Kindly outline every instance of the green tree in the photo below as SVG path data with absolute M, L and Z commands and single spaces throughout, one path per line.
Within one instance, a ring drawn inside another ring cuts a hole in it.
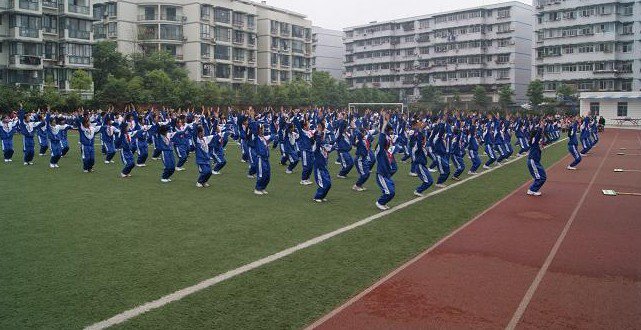
M 112 76 L 116 78 L 130 78 L 132 74 L 131 69 L 131 61 L 121 53 L 117 51 L 117 43 L 112 41 L 104 41 L 98 42 L 93 46 L 93 62 L 94 66 L 93 77 L 96 90 L 100 90 L 107 82 L 109 76 Z
M 257 90 L 255 85 L 247 84 L 243 84 L 236 90 L 236 105 L 240 105 L 244 106 L 255 105 L 257 98 Z
M 179 66 L 174 56 L 167 52 L 154 52 L 150 54 L 134 54 L 132 58 L 134 73 L 139 76 L 144 76 L 152 71 L 160 70 L 167 74 L 171 81 L 175 81 L 187 79 L 187 71 Z
M 71 89 L 81 91 L 86 91 L 91 89 L 92 83 L 92 77 L 84 70 L 75 70 L 72 75 L 70 82 Z
M 174 105 L 176 107 L 196 107 L 202 105 L 202 91 L 196 82 L 187 79 L 183 79 L 175 82 L 174 87 L 174 96 L 175 94 Z
M 430 85 L 422 88 L 421 91 L 421 97 L 420 102 L 426 105 L 429 110 L 437 112 L 442 110 L 445 104 L 442 95 L 440 91 L 437 87 Z
M 576 97 L 577 92 L 576 88 L 570 85 L 564 84 L 560 84 L 557 89 L 556 92 L 557 96 L 561 99 L 575 99 Z
M 500 106 L 502 110 L 507 112 L 509 108 L 513 103 L 513 99 L 512 98 L 514 94 L 514 92 L 509 85 L 504 85 L 499 91 L 499 106 Z
M 489 106 L 491 102 L 491 100 L 487 93 L 487 92 L 483 86 L 477 86 L 473 89 L 472 94 L 473 92 L 472 102 L 474 106 L 477 111 L 487 111 Z
M 272 86 L 266 85 L 260 85 L 257 87 L 256 100 L 256 105 L 264 107 L 266 106 L 273 105 L 274 101 L 274 95 Z
M 124 78 L 117 78 L 110 76 L 107 80 L 102 89 L 98 93 L 97 91 L 96 97 L 102 102 L 106 104 L 118 105 L 122 105 L 132 101 L 130 96 L 130 92 L 127 80 Z
M 544 102 L 544 87 L 543 83 L 539 80 L 533 80 L 528 86 L 527 90 L 526 95 L 529 99 L 530 104 L 534 107 L 536 107 Z
M 209 107 L 220 105 L 221 92 L 219 86 L 214 82 L 205 82 L 200 85 L 201 89 L 203 105 Z
M 135 104 L 145 104 L 150 102 L 151 98 L 149 92 L 145 87 L 144 81 L 142 77 L 137 76 L 130 79 L 127 83 L 127 88 L 131 102 Z
M 159 69 L 148 72 L 145 76 L 144 82 L 154 103 L 162 104 L 167 105 L 173 104 L 174 99 L 174 93 L 173 84 L 171 79 L 167 73 Z

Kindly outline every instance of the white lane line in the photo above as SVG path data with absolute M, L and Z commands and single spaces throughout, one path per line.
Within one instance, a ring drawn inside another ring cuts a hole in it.
M 618 132 L 617 132 L 607 152 L 603 155 L 603 159 L 597 169 L 577 205 L 573 211 L 565 226 L 556 241 L 545 261 L 528 289 L 509 323 L 506 328 L 508 330 L 514 330 L 518 324 L 522 317 L 536 291 L 558 251 L 576 217 L 596 179 L 610 153 L 619 134 Z
M 452 184 L 444 188 L 432 192 L 422 197 L 418 197 L 398 205 L 388 210 L 373 215 L 352 224 L 314 238 L 294 246 L 227 272 L 205 280 L 192 286 L 187 287 L 162 297 L 154 301 L 148 302 L 118 314 L 110 318 L 88 326 L 84 329 L 91 330 L 104 329 L 124 322 L 147 312 L 161 307 L 229 279 L 272 262 L 283 258 L 296 252 L 323 242 L 336 236 L 367 224 L 373 221 L 405 208 L 421 201 L 429 197 L 436 195 L 493 171 L 502 167 L 494 167 L 490 169 Z M 523 156 L 506 161 L 503 165 L 512 163 L 528 156 Z M 567 137 L 550 145 L 554 145 L 567 139 Z

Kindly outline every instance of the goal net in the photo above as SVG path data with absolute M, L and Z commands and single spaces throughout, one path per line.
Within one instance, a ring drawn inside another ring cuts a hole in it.
M 383 109 L 390 110 L 399 110 L 403 113 L 405 113 L 406 108 L 403 103 L 348 103 L 348 110 L 357 112 L 364 109 L 379 110 Z

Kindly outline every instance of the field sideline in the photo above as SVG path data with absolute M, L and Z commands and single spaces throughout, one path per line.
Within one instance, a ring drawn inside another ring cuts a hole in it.
M 120 164 L 97 164 L 97 173 L 83 174 L 74 141 L 69 155 L 61 161 L 61 168 L 54 171 L 47 168 L 48 158 L 38 156 L 34 167 L 24 167 L 21 163 L 20 143 L 16 138 L 16 153 L 13 164 L 0 164 L 0 181 L 5 195 L 0 204 L 0 244 L 3 254 L 0 270 L 0 328 L 82 328 L 133 307 L 378 213 L 373 204 L 380 192 L 371 178 L 366 193 L 355 193 L 350 189 L 355 179 L 355 171 L 347 181 L 334 178 L 328 204 L 313 204 L 311 198 L 316 186 L 304 187 L 298 185 L 300 172 L 288 176 L 277 163 L 279 156 L 272 152 L 272 179 L 268 196 L 253 196 L 253 181 L 245 177 L 246 166 L 238 161 L 238 151 L 232 141 L 227 150 L 229 163 L 222 176 L 212 177 L 212 188 L 201 190 L 195 188 L 196 170 L 193 160 L 165 186 L 159 182 L 161 164 L 149 160 L 147 168 L 135 168 L 131 179 L 119 179 Z M 529 179 L 523 159 L 513 164 L 387 216 L 383 219 L 220 284 L 124 323 L 121 327 L 191 327 L 297 328 L 306 325 L 433 243 Z M 407 176 L 408 164 L 401 164 L 396 177 L 397 195 L 391 206 L 410 200 L 419 179 Z M 548 165 L 565 155 L 565 142 L 544 151 L 544 163 Z M 331 173 L 336 174 L 336 167 L 332 164 Z

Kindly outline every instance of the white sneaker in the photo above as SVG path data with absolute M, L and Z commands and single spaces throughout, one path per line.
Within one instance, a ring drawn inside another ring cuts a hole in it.
M 138 164 L 135 166 L 142 167 L 146 167 L 146 164 L 144 163 L 142 164 Z
M 324 201 L 320 199 L 314 199 L 314 201 L 318 203 L 322 203 Z
M 448 186 L 445 184 L 435 184 L 435 187 L 442 188 L 444 188 Z
M 127 178 L 128 176 L 128 175 L 121 173 L 121 178 Z
M 300 183 L 302 185 L 309 185 L 314 184 L 311 181 L 307 180 L 301 180 Z
M 197 182 L 196 185 L 196 187 L 201 188 L 205 187 L 203 185 L 203 184 Z
M 432 168 L 428 168 L 428 171 L 432 173 L 438 172 L 437 171 L 437 170 Z
M 424 194 L 420 193 L 416 191 L 414 191 L 414 195 L 418 197 L 424 197 Z
M 50 164 L 49 167 L 53 169 L 56 168 L 55 164 Z
M 483 168 L 486 169 L 491 169 L 491 167 L 486 165 L 483 165 Z
M 259 195 L 263 195 L 263 192 L 258 190 L 254 190 L 254 194 Z
M 452 179 L 456 181 L 460 181 L 462 179 L 458 178 L 460 177 L 452 176 Z
M 294 172 L 292 171 L 288 169 L 288 170 L 285 171 L 286 174 L 291 174 Z
M 210 187 L 210 184 L 208 183 L 206 183 L 202 186 L 206 187 Z
M 243 163 L 246 163 L 247 161 L 241 159 L 242 164 Z
M 262 190 L 262 194 L 266 195 L 269 193 L 265 190 Z
M 496 165 L 499 166 L 503 166 L 503 163 L 499 162 L 496 162 Z
M 185 171 L 185 168 L 181 167 L 176 167 L 176 171 Z
M 255 175 L 247 175 L 247 178 L 252 179 L 256 178 L 255 177 Z
M 110 161 L 106 161 L 105 159 L 104 163 L 106 164 L 110 164 Z
M 377 202 L 375 204 L 377 208 L 383 211 L 388 210 L 389 208 L 388 206 L 379 204 L 377 200 Z
M 212 174 L 215 175 L 219 175 L 222 173 L 215 171 L 212 170 Z
M 57 168 L 59 168 L 59 164 L 57 164 L 53 165 Z
M 338 165 L 342 165 L 342 163 L 337 161 L 335 161 L 334 164 Z
M 116 161 L 111 160 L 110 163 L 114 163 Z
M 8 162 L 12 162 L 12 159 L 8 159 Z
M 476 175 L 479 173 L 475 172 L 469 171 L 466 173 L 469 175 Z
M 541 196 L 541 192 L 536 192 L 529 190 L 527 191 L 527 195 L 536 196 Z
M 338 175 L 337 174 L 337 178 L 343 179 L 347 179 L 347 177 L 346 176 Z
M 567 165 L 567 170 L 576 170 L 577 168 L 576 167 L 568 166 Z
M 409 176 L 413 177 L 417 177 L 419 175 L 416 173 L 411 172 L 410 171 Z
M 88 173 L 91 171 L 85 170 L 83 170 L 84 173 Z
M 163 183 L 168 183 L 172 181 L 168 179 L 167 179 L 161 179 L 160 181 Z
M 152 158 L 154 157 L 150 158 L 155 161 L 159 160 L 157 159 L 159 158 Z
M 353 185 L 352 189 L 359 192 L 365 191 L 365 188 L 361 187 L 357 185 Z
M 29 165 L 34 165 L 34 163 L 32 162 L 28 162 Z
M 28 162 L 24 162 L 24 164 L 25 166 L 30 165 Z

